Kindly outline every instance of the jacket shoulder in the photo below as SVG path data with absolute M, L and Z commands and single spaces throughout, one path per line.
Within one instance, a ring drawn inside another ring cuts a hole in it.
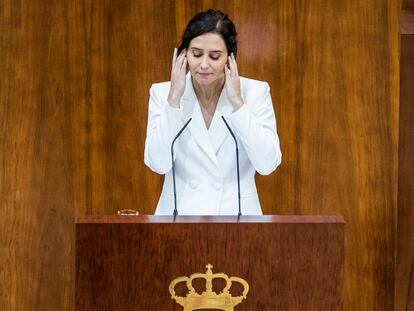
M 240 81 L 242 89 L 243 88 L 252 89 L 256 89 L 257 92 L 257 89 L 265 89 L 269 88 L 269 84 L 265 81 L 262 81 L 249 78 L 240 76 Z
M 150 90 L 157 93 L 162 93 L 166 92 L 168 93 L 170 89 L 171 82 L 170 81 L 166 81 L 166 82 L 153 83 L 151 86 Z
M 269 92 L 270 88 L 268 83 L 266 81 L 262 81 L 248 78 L 240 76 L 240 78 L 241 92 L 246 95 L 252 95 L 256 94 L 256 95 Z

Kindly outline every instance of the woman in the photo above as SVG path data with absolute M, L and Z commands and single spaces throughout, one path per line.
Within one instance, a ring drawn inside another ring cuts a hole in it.
M 150 90 L 149 111 L 144 157 L 146 165 L 155 172 L 165 175 L 163 188 L 155 214 L 160 215 L 172 215 L 174 208 L 174 196 L 171 155 L 170 150 L 173 139 L 191 117 L 190 122 L 181 134 L 174 145 L 174 160 L 177 200 L 178 215 L 238 215 L 238 193 L 235 143 L 232 136 L 222 118 L 222 115 L 238 140 L 239 152 L 241 208 L 242 215 L 262 215 L 254 178 L 256 171 L 264 176 L 274 171 L 281 161 L 281 154 L 276 127 L 276 122 L 268 84 L 239 76 L 235 57 L 237 53 L 237 35 L 234 25 L 226 15 L 218 11 L 210 10 L 196 14 L 185 29 L 181 45 L 174 51 L 170 82 L 153 84 Z

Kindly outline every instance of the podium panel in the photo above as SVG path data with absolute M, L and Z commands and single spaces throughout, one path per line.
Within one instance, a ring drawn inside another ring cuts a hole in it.
M 214 272 L 245 279 L 249 286 L 247 297 L 233 310 L 342 310 L 342 299 L 341 295 L 344 253 L 344 222 L 342 216 L 241 216 L 207 217 L 179 216 L 175 218 L 168 216 L 83 216 L 76 219 L 76 287 L 75 300 L 76 310 L 163 310 L 184 310 L 171 297 L 168 286 L 177 277 L 206 272 L 206 264 L 212 264 Z M 215 284 L 213 290 L 219 291 L 223 284 Z M 198 293 L 206 284 L 196 284 Z M 176 288 L 185 294 L 188 289 Z

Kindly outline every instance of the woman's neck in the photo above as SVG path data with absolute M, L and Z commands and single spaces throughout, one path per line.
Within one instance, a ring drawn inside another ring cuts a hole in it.
M 211 123 L 217 106 L 220 95 L 224 85 L 224 76 L 223 79 L 220 79 L 210 85 L 206 86 L 202 86 L 198 84 L 195 80 L 192 80 L 193 86 L 199 102 L 201 110 L 207 129 L 209 129 Z
M 224 79 L 224 75 L 223 78 L 218 80 L 213 83 L 209 85 L 202 85 L 198 84 L 196 80 L 192 79 L 194 90 L 200 102 L 204 104 L 210 104 L 215 102 L 217 105 L 218 98 L 219 98 L 224 85 L 225 80 Z

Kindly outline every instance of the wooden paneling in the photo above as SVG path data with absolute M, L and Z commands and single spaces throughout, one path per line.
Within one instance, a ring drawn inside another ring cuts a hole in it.
M 401 26 L 400 33 L 403 34 L 409 34 L 413 35 L 414 33 L 414 10 L 403 10 L 401 16 Z
M 403 0 L 402 3 L 402 8 L 406 10 L 414 10 L 414 0 Z
M 77 22 L 69 23 L 69 29 L 71 66 L 72 124 L 75 151 L 75 202 L 78 214 L 95 214 L 114 213 L 119 209 L 133 208 L 140 203 L 142 213 L 151 213 L 158 200 L 161 178 L 151 173 L 143 164 L 143 153 L 146 124 L 148 93 L 151 82 L 169 80 L 170 62 L 175 40 L 174 13 L 174 3 L 170 1 L 141 2 L 127 1 L 71 1 L 70 18 Z
M 414 310 L 414 231 L 413 227 L 414 219 L 414 183 L 413 179 L 414 173 L 414 92 L 413 84 L 414 68 L 414 35 L 401 35 L 401 50 L 400 79 L 401 83 L 400 92 L 399 156 L 398 193 L 398 206 L 397 247 L 396 291 L 396 311 L 410 311 Z
M 345 273 L 345 310 L 391 310 L 393 306 L 393 295 L 397 167 L 398 103 L 398 23 L 393 24 L 387 18 L 397 21 L 398 8 L 383 2 L 380 6 L 364 2 L 270 1 L 239 2 L 235 17 L 241 34 L 239 62 L 242 74 L 269 81 L 278 117 L 278 128 L 281 138 L 283 158 L 281 168 L 271 177 L 259 178 L 259 189 L 265 213 L 308 214 L 342 213 L 347 223 Z
M 399 3 L 395 1 L 339 1 L 267 0 L 201 1 L 191 0 L 161 1 L 99 0 L 49 1 L 5 0 L 0 3 L 0 171 L 1 232 L 0 277 L 0 310 L 73 310 L 73 216 L 84 214 L 112 214 L 118 209 L 137 208 L 143 213 L 154 213 L 163 179 L 144 166 L 143 157 L 149 88 L 151 83 L 169 80 L 172 49 L 178 44 L 183 26 L 194 13 L 212 6 L 228 12 L 236 24 L 240 37 L 238 61 L 241 75 L 269 81 L 276 111 L 283 155 L 282 165 L 274 175 L 257 178 L 264 213 L 289 214 L 343 214 L 346 222 L 346 246 L 344 300 L 344 310 L 391 310 L 394 302 L 393 286 L 397 181 L 398 99 L 398 29 Z
M 235 310 L 301 310 L 306 306 L 306 311 L 333 310 L 342 310 L 341 286 L 344 250 L 344 225 L 342 217 L 280 216 L 257 217 L 253 216 L 231 217 L 177 217 L 176 222 L 172 216 L 129 217 L 115 216 L 110 217 L 90 216 L 91 222 L 83 219 L 76 224 L 76 309 L 93 311 L 108 310 L 183 310 L 171 298 L 167 285 L 178 276 L 188 276 L 196 272 L 205 273 L 205 265 L 212 264 L 214 273 L 224 272 L 230 276 L 243 277 L 251 288 L 247 297 Z M 199 281 L 198 294 L 206 290 Z M 221 290 L 213 281 L 213 291 Z M 183 296 L 188 292 L 183 285 Z
M 67 19 L 64 5 L 59 1 L 11 1 L 5 0 L 0 3 L 0 72 L 2 77 L 0 81 L 0 235 L 1 242 L 0 265 L 0 310 L 72 310 L 74 260 L 73 255 L 74 216 L 73 193 L 73 173 L 70 114 L 72 103 L 66 91 L 69 70 L 67 34 Z

